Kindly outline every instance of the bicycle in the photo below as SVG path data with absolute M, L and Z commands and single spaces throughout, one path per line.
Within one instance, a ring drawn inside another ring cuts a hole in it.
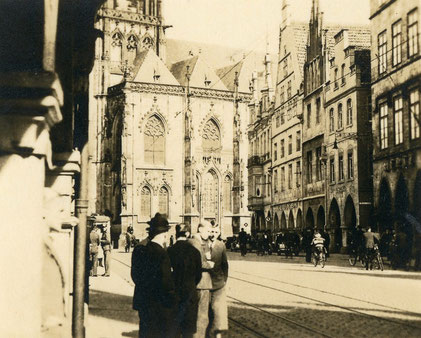
M 367 252 L 365 256 L 366 261 L 370 269 L 371 271 L 372 269 L 373 268 L 378 269 L 382 271 L 384 270 L 384 265 L 379 248 L 377 244 L 375 244 L 372 251 L 369 253 Z
M 350 251 L 348 260 L 350 265 L 353 266 L 355 266 L 358 260 L 361 264 L 361 266 L 365 266 L 365 255 L 363 254 L 361 254 L 361 249 L 351 248 Z
M 321 247 L 315 247 L 315 249 L 313 252 L 312 257 L 312 261 L 315 267 L 316 267 L 319 262 L 320 262 L 321 267 L 324 268 L 326 259 L 324 249 L 324 247 L 320 248 Z

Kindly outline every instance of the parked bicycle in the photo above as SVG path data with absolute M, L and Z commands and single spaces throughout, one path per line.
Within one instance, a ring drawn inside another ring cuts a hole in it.
M 384 265 L 382 257 L 379 248 L 377 244 L 375 244 L 373 250 L 367 252 L 365 256 L 366 263 L 370 269 L 371 270 L 374 268 L 383 271 L 384 269 Z

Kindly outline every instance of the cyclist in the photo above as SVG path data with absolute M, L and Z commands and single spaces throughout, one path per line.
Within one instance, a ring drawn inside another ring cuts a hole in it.
M 366 266 L 366 270 L 368 270 L 370 264 L 370 271 L 372 268 L 372 260 L 374 256 L 375 252 L 375 248 L 374 250 L 375 244 L 379 244 L 379 240 L 377 234 L 371 232 L 371 227 L 368 227 L 366 232 L 362 235 L 364 236 L 365 247 L 366 261 L 365 259 Z
M 311 246 L 313 250 L 313 254 L 315 255 L 319 255 L 322 252 L 326 254 L 326 250 L 324 246 L 325 240 L 321 235 L 319 232 L 316 232 L 313 239 L 312 238 Z

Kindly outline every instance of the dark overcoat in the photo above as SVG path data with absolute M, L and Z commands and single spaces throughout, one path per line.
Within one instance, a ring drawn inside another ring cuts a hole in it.
M 190 243 L 182 240 L 183 241 L 177 241 L 172 247 L 168 248 L 168 253 L 173 271 L 173 276 L 176 290 L 179 301 L 177 317 L 177 322 L 182 332 L 196 332 L 198 304 L 198 298 L 196 288 L 197 284 L 200 282 L 202 274 L 202 265 L 200 252 Z
M 177 303 L 177 298 L 171 270 L 170 260 L 166 251 L 159 244 L 149 241 L 146 243 L 137 245 L 134 250 L 132 255 L 131 276 L 135 284 L 135 288 L 133 300 L 133 308 L 139 311 L 140 321 L 140 337 L 171 337 L 174 332 L 174 322 Z

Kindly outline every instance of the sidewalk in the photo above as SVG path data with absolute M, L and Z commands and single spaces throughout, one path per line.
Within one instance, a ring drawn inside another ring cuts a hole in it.
M 110 277 L 90 277 L 90 296 L 89 313 L 86 325 L 86 338 L 93 338 L 138 337 L 138 326 L 139 321 L 137 312 L 132 309 L 133 284 L 128 282 L 128 277 L 129 269 L 125 269 L 116 262 L 112 261 Z M 102 270 L 98 270 L 99 274 L 102 274 Z

